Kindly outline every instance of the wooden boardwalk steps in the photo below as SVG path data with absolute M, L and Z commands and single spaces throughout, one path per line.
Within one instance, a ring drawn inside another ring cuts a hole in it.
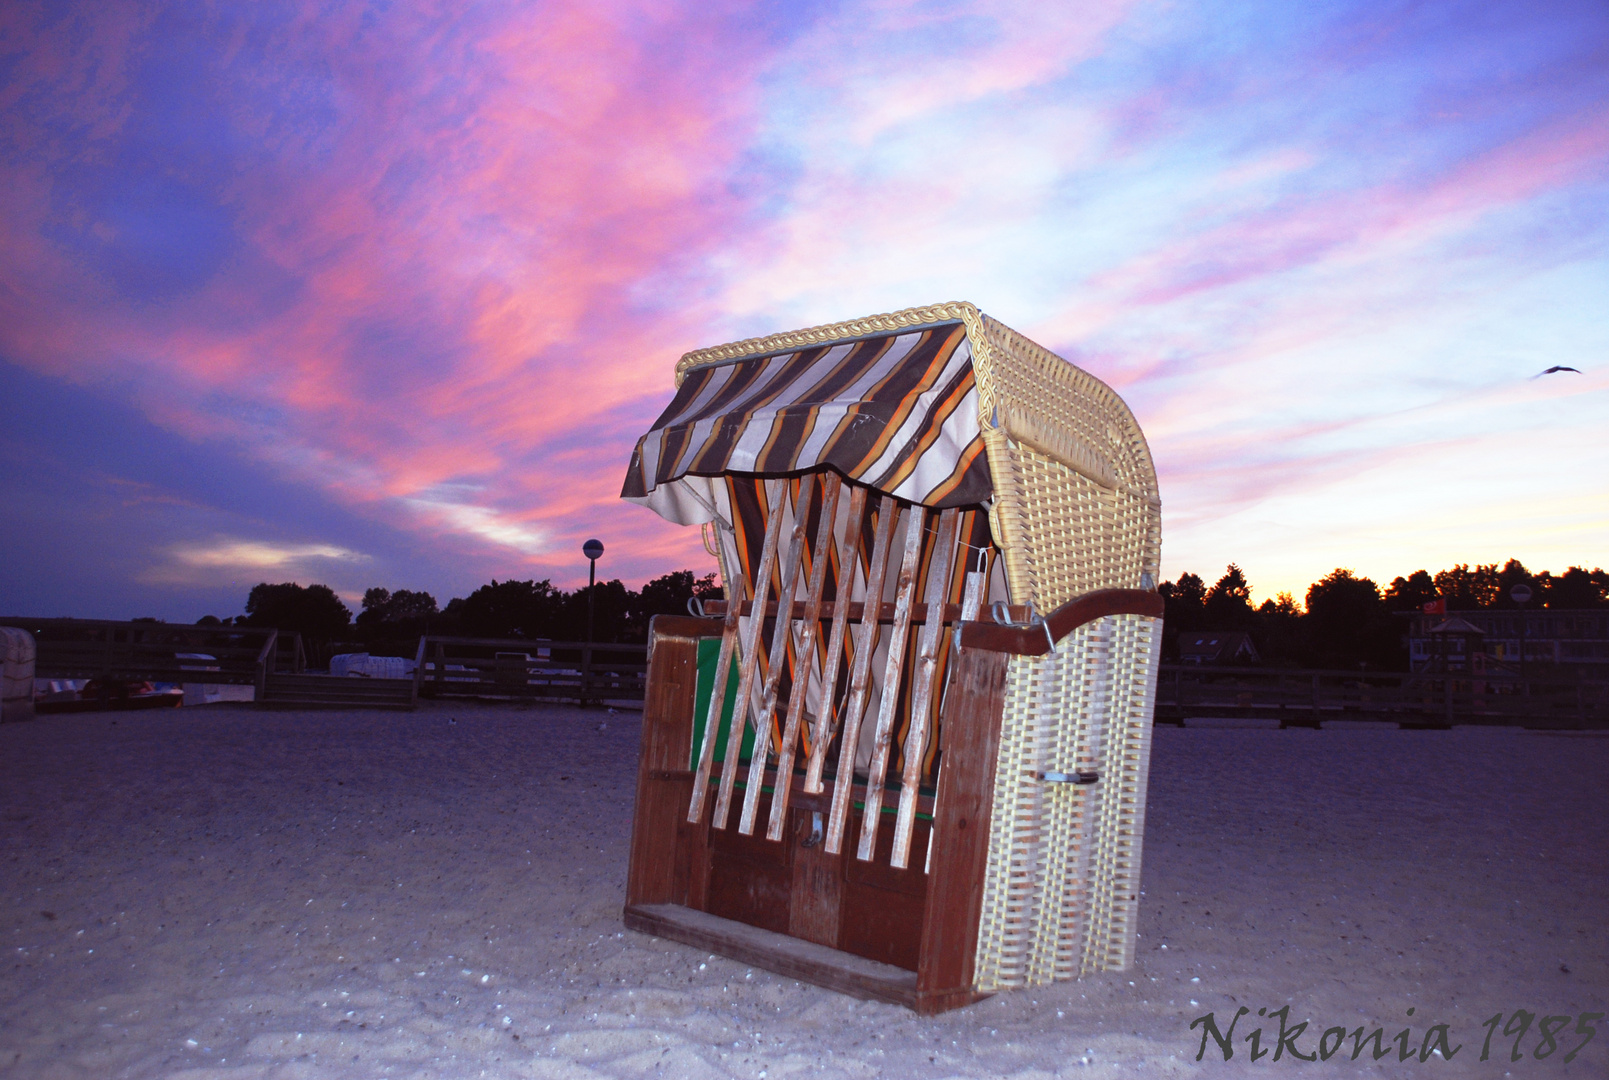
M 269 674 L 259 703 L 262 707 L 276 709 L 349 709 L 368 708 L 410 710 L 416 707 L 415 681 L 411 679 L 358 678 L 312 674 Z

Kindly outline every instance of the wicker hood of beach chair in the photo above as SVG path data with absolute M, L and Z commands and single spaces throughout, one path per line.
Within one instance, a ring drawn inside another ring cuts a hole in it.
M 635 448 L 621 495 L 681 524 L 701 526 L 722 573 L 727 602 L 707 604 L 703 617 L 655 621 L 627 922 L 841 989 L 937 1012 L 998 990 L 1127 967 L 1132 959 L 1160 625 L 1160 503 L 1149 448 L 1129 408 L 1107 385 L 965 303 L 950 302 L 689 352 L 675 367 L 676 396 Z M 916 973 L 895 989 L 800 963 L 793 946 L 745 939 L 739 924 Z M 866 911 L 867 888 L 913 898 L 904 918 Z M 672 824 L 652 808 L 670 803 L 670 785 L 684 798 Z M 730 882 L 765 864 L 768 886 Z

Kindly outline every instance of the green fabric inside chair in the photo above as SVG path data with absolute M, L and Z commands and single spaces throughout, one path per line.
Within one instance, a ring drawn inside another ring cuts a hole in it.
M 690 753 L 689 769 L 696 771 L 698 767 L 698 756 L 703 743 L 705 723 L 713 690 L 721 642 L 720 638 L 700 638 L 697 656 L 698 675 L 696 688 L 692 743 Z M 712 762 L 717 765 L 724 762 L 728 734 L 736 700 L 738 684 L 738 666 L 735 662 L 730 665 L 720 721 L 716 732 Z M 740 751 L 740 760 L 748 761 L 752 754 L 754 735 L 752 727 L 745 726 Z

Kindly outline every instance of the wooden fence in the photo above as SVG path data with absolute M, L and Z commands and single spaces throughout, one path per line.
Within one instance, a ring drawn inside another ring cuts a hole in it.
M 115 684 L 135 681 L 253 685 L 261 700 L 267 676 L 276 672 L 301 672 L 307 662 L 300 635 L 266 628 L 212 627 L 148 622 L 0 617 L 0 625 L 18 627 L 34 635 L 37 652 L 34 677 L 44 679 L 100 679 L 104 697 Z
M 414 678 L 420 695 L 426 697 L 473 696 L 568 699 L 582 701 L 643 701 L 647 666 L 646 644 L 562 642 L 430 636 L 422 639 Z
M 1390 720 L 1410 727 L 1440 727 L 1455 724 L 1521 724 L 1534 727 L 1577 728 L 1609 726 L 1609 681 L 1558 674 L 1544 674 L 1524 679 L 1502 673 L 1479 676 L 1230 667 L 1163 664 L 1159 677 L 1156 712 L 1158 722 L 1179 722 L 1190 717 L 1244 717 L 1277 719 L 1282 726 L 1317 726 L 1325 720 L 1352 719 Z
M 1609 680 L 1545 673 L 1524 679 L 1503 673 L 1469 676 L 1163 664 L 1158 680 L 1156 721 L 1175 724 L 1191 717 L 1242 717 L 1275 719 L 1283 726 L 1314 726 L 1333 719 L 1379 719 L 1422 728 L 1473 722 L 1563 728 L 1609 727 Z M 30 631 L 37 643 L 36 677 L 47 679 L 101 679 L 104 685 L 123 681 L 253 685 L 261 702 L 269 674 L 302 674 L 307 660 L 300 635 L 271 629 L 95 620 L 0 617 L 0 624 Z M 430 636 L 419 640 L 414 677 L 416 693 L 425 697 L 480 696 L 591 701 L 642 701 L 647 667 L 646 645 Z

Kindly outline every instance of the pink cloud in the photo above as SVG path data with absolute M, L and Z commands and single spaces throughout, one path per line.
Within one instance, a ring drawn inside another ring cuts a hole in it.
M 1356 257 L 1370 250 L 1398 244 L 1420 244 L 1466 226 L 1482 214 L 1533 198 L 1541 192 L 1604 174 L 1609 145 L 1609 119 L 1598 113 L 1563 120 L 1487 151 L 1449 171 L 1443 178 L 1423 186 L 1396 181 L 1361 190 L 1344 190 L 1315 200 L 1246 216 L 1188 236 L 1099 274 L 1089 283 L 1094 291 L 1107 295 L 1106 306 L 1160 305 L 1191 295 L 1332 260 Z
M 143 27 L 85 22 L 106 40 L 84 46 L 64 27 L 10 86 L 58 96 L 61 106 L 36 114 L 8 171 L 15 207 L 2 218 L 9 257 L 0 271 L 0 348 L 32 368 L 79 380 L 130 379 L 161 423 L 194 436 L 234 438 L 385 517 L 400 514 L 388 501 L 471 478 L 482 503 L 513 521 L 546 522 L 616 493 L 631 440 L 587 441 L 584 432 L 611 411 L 641 400 L 645 423 L 671 388 L 670 369 L 680 352 L 703 342 L 695 295 L 633 296 L 640 282 L 675 283 L 747 213 L 723 185 L 753 123 L 749 76 L 764 56 L 719 11 L 702 21 L 639 5 L 574 4 L 453 14 L 408 8 L 363 27 L 355 16 L 303 17 L 273 30 L 254 61 L 235 43 L 217 62 L 221 136 L 251 138 L 250 165 L 211 193 L 230 214 L 251 259 L 293 283 L 288 304 L 264 307 L 260 281 L 237 258 L 194 294 L 158 307 L 122 300 L 88 269 L 46 241 L 55 177 L 71 157 L 107 152 L 138 93 L 127 86 Z M 562 474 L 515 464 L 567 438 L 587 443 Z M 332 121 L 284 115 L 285 97 L 303 92 L 339 102 Z M 45 132 L 80 126 L 69 149 L 51 148 Z M 51 36 L 37 20 L 16 30 L 36 40 Z M 269 415 L 255 428 L 240 415 Z

